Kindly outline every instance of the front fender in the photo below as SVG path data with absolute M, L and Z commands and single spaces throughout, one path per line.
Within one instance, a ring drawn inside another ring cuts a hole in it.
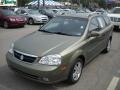
M 69 76 L 69 73 L 74 64 L 78 59 L 80 56 L 84 56 L 85 58 L 85 55 L 83 51 L 82 50 L 78 50 L 74 52 L 71 57 L 69 61 L 67 69 L 68 69 L 67 72 L 68 70 L 67 74 L 68 73 Z
M 77 51 L 76 50 L 70 59 L 70 62 L 69 63 L 72 67 L 75 61 L 76 62 L 80 56 L 84 56 L 85 59 L 85 54 L 82 50 L 78 50 Z

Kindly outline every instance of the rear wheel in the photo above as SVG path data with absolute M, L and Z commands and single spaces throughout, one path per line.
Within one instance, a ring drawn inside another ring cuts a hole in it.
M 111 49 L 111 40 L 109 39 L 107 46 L 103 51 L 104 53 L 108 53 Z
M 3 26 L 4 28 L 8 28 L 9 26 L 7 21 L 4 21 Z
M 71 69 L 70 74 L 69 72 L 68 83 L 73 84 L 75 83 L 80 79 L 83 67 L 83 64 L 81 60 L 77 60 L 79 61 L 76 61 Z
M 119 31 L 119 26 L 114 26 L 114 31 Z

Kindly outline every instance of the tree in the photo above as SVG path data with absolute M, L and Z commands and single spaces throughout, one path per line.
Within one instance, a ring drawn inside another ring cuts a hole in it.
M 18 0 L 18 6 L 25 6 L 25 4 L 26 4 L 32 1 L 33 0 Z
M 100 6 L 104 8 L 106 7 L 106 1 L 104 0 L 98 0 L 99 7 Z
M 72 0 L 72 3 L 75 4 L 80 4 L 80 0 Z

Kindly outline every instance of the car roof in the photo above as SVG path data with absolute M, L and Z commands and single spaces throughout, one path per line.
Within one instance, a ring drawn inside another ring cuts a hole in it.
M 11 11 L 13 10 L 4 9 L 0 9 L 1 12 L 7 11 Z
M 25 10 L 26 11 L 33 10 L 33 9 L 21 8 L 18 9 L 21 10 Z
M 72 13 L 74 14 L 61 15 L 58 16 L 72 17 L 81 18 L 89 19 L 91 17 L 103 15 L 98 13 L 91 14 L 93 13 L 75 13 L 77 14 Z
M 116 8 L 120 8 L 120 7 L 114 7 Z

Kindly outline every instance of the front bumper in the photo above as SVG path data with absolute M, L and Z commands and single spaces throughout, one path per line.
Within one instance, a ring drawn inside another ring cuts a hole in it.
M 59 67 L 57 66 L 49 66 L 41 65 L 37 63 L 34 63 L 32 64 L 21 61 L 17 59 L 11 54 L 8 52 L 6 56 L 7 62 L 9 67 L 20 75 L 26 78 L 36 81 L 43 83 L 48 84 L 56 83 L 64 80 L 67 79 L 67 74 L 66 70 L 61 70 L 59 65 Z
M 9 27 L 14 27 L 23 26 L 27 23 L 23 21 L 24 22 L 9 22 Z
M 111 23 L 115 26 L 120 26 L 120 22 L 113 22 Z
M 39 24 L 40 23 L 44 23 L 48 22 L 48 19 L 34 19 L 34 23 Z

